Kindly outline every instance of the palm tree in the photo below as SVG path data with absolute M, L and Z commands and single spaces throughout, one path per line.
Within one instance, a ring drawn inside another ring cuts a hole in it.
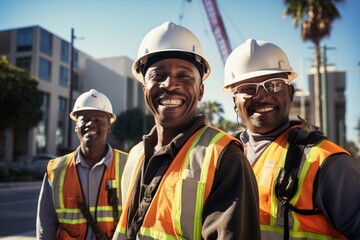
M 326 36 L 330 35 L 332 23 L 338 18 L 340 18 L 340 14 L 336 7 L 337 3 L 343 2 L 343 0 L 284 0 L 286 8 L 282 14 L 286 16 L 290 15 L 293 19 L 296 28 L 301 24 L 301 36 L 303 41 L 309 40 L 314 43 L 315 53 L 315 64 L 316 72 L 314 78 L 314 91 L 315 99 L 314 103 L 315 107 L 315 125 L 321 126 L 321 107 L 320 103 L 321 99 L 320 84 L 320 41 Z
M 206 117 L 206 123 L 212 125 L 216 124 L 214 122 L 215 118 L 219 119 L 217 120 L 219 121 L 223 120 L 223 116 L 222 115 L 224 112 L 222 105 L 222 104 L 216 101 L 210 101 L 201 102 L 199 106 L 199 112 L 205 115 Z
M 240 125 L 236 122 L 231 121 L 224 119 L 220 121 L 215 125 L 215 126 L 229 133 L 230 134 L 232 134 L 240 130 L 244 130 L 245 128 L 242 126 L 238 126 Z

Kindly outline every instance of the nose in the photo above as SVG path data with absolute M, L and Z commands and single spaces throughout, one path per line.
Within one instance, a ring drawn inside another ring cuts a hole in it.
M 93 125 L 94 121 L 91 119 L 90 119 L 86 122 L 85 126 L 88 126 L 86 127 Z
M 267 93 L 268 92 L 263 85 L 259 85 L 257 88 L 257 90 L 255 94 L 255 95 L 260 94 Z
M 261 85 L 257 86 L 257 88 L 255 94 L 248 98 L 250 98 L 254 100 L 259 100 L 264 99 L 265 95 L 268 93 L 266 89 L 265 90 L 264 86 Z
M 165 88 L 171 91 L 173 89 L 177 87 L 178 85 L 178 83 L 176 77 L 170 75 L 168 76 L 167 76 L 165 80 L 161 82 L 160 87 L 161 88 Z

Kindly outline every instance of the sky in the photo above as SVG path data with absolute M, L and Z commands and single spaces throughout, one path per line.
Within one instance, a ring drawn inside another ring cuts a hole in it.
M 76 37 L 74 46 L 81 51 L 95 58 L 105 58 L 119 56 L 126 56 L 134 60 L 137 56 L 138 47 L 142 39 L 150 30 L 166 21 L 170 21 L 188 28 L 197 36 L 202 45 L 204 53 L 211 66 L 211 75 L 205 82 L 205 94 L 203 100 L 215 100 L 222 104 L 225 112 L 225 118 L 235 122 L 236 118 L 231 95 L 219 91 L 223 84 L 223 63 L 204 8 L 201 0 L 95 0 L 64 0 L 60 1 L 38 0 L 0 0 L 0 30 L 37 25 L 66 40 L 70 41 L 71 35 L 71 28 L 74 28 Z M 249 38 L 273 42 L 282 48 L 286 53 L 293 68 L 299 75 L 295 82 L 297 88 L 308 90 L 307 79 L 304 78 L 309 72 L 313 59 L 313 43 L 301 41 L 300 29 L 294 27 L 292 19 L 283 17 L 282 13 L 285 8 L 284 0 L 255 0 L 251 1 L 239 0 L 217 0 L 218 6 L 233 50 Z M 346 116 L 347 139 L 358 143 L 358 133 L 356 129 L 360 116 L 360 109 L 357 105 L 360 86 L 360 18 L 360 0 L 346 0 L 337 6 L 342 18 L 337 20 L 333 24 L 331 35 L 323 40 L 321 44 L 335 49 L 327 51 L 327 63 L 335 65 L 338 70 L 345 71 L 347 80 L 345 93 L 347 101 Z

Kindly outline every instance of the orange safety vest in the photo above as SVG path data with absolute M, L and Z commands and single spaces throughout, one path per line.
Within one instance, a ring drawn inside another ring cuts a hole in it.
M 172 161 L 164 175 L 154 196 L 145 217 L 142 225 L 137 235 L 137 239 L 201 239 L 202 215 L 203 206 L 208 197 L 212 187 L 218 159 L 223 149 L 233 140 L 238 142 L 236 139 L 222 131 L 211 127 L 203 127 L 190 137 Z M 141 142 L 130 151 L 125 173 L 131 173 L 131 179 L 123 189 L 128 189 L 126 202 L 123 214 L 122 214 L 113 239 L 125 239 L 128 215 L 135 179 L 141 167 L 144 160 L 144 154 L 143 143 Z M 122 182 L 126 179 L 124 174 Z
M 60 225 L 58 230 L 57 239 L 85 239 L 85 235 L 87 231 L 87 222 L 77 205 L 77 199 L 79 199 L 83 202 L 85 202 L 76 168 L 75 159 L 75 151 L 69 154 L 49 161 L 47 169 L 48 178 L 52 185 L 52 192 L 54 204 Z M 114 149 L 113 152 L 113 159 L 109 168 L 105 170 L 101 183 L 98 196 L 97 204 L 89 206 L 89 210 L 103 233 L 110 238 L 113 234 L 116 226 L 114 226 L 113 210 L 112 206 L 108 204 L 107 180 L 112 180 L 113 187 L 117 188 L 117 197 L 119 200 L 118 210 L 121 215 L 122 208 L 120 186 L 120 181 L 122 173 L 127 157 L 127 153 Z
M 289 129 L 271 143 L 253 166 L 253 168 L 258 184 L 260 204 L 260 219 L 262 239 L 282 239 L 283 233 L 283 225 L 282 206 L 276 196 L 274 189 L 281 168 L 284 167 L 286 155 L 289 145 L 287 141 Z M 324 160 L 330 155 L 341 152 L 349 154 L 342 148 L 328 140 L 323 140 L 312 146 L 306 146 L 304 152 L 304 156 L 301 161 L 299 172 L 298 191 L 289 203 L 299 209 L 314 209 L 312 200 L 313 194 L 313 185 L 316 174 Z M 322 214 L 310 215 L 303 215 L 290 211 L 289 216 L 289 233 L 290 239 L 347 239 L 340 234 Z M 293 128 L 301 126 L 293 126 Z

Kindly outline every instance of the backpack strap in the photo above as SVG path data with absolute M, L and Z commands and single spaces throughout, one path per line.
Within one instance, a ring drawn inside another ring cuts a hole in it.
M 300 128 L 295 128 L 290 130 L 288 135 L 288 139 L 289 147 L 286 156 L 284 168 L 281 168 L 275 187 L 275 193 L 280 202 L 285 206 L 284 219 L 284 239 L 289 239 L 289 226 L 288 215 L 289 209 L 297 213 L 304 215 L 310 215 L 319 214 L 320 210 L 316 208 L 312 209 L 299 209 L 290 204 L 290 200 L 293 198 L 297 191 L 298 187 L 298 173 L 301 160 L 303 156 L 304 150 L 306 146 L 315 144 L 320 141 L 326 138 L 320 130 L 314 126 L 313 126 L 299 116 L 298 117 L 302 124 Z

